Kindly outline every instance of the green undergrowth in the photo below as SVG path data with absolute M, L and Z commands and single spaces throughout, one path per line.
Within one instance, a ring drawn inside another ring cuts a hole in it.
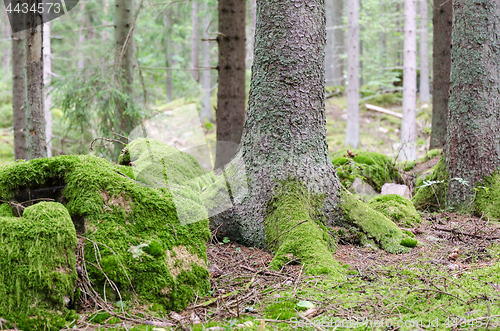
M 267 214 L 265 221 L 266 243 L 275 255 L 271 264 L 272 268 L 279 270 L 284 264 L 293 262 L 305 265 L 305 269 L 308 274 L 330 274 L 335 277 L 342 277 L 340 264 L 333 258 L 332 253 L 335 247 L 334 241 L 319 218 L 317 211 L 321 210 L 324 197 L 312 195 L 303 185 L 295 181 L 286 181 L 277 188 L 275 195 L 268 205 Z
M 85 246 L 86 269 L 95 289 L 104 297 L 104 288 L 108 301 L 135 301 L 146 304 L 158 304 L 169 310 L 181 310 L 197 295 L 202 296 L 209 288 L 209 275 L 206 265 L 206 242 L 210 237 L 206 212 L 199 202 L 200 191 L 204 180 L 209 181 L 206 171 L 197 164 L 192 157 L 167 146 L 153 143 L 152 156 L 168 174 L 177 174 L 178 177 L 168 178 L 169 183 L 183 184 L 175 200 L 169 187 L 151 187 L 149 179 L 158 175 L 153 166 L 141 168 L 142 164 L 138 161 L 139 173 L 138 180 L 134 180 L 136 174 L 133 167 L 115 165 L 103 159 L 91 156 L 60 156 L 10 164 L 0 169 L 0 200 L 6 201 L 15 200 L 15 195 L 29 188 L 34 192 L 38 189 L 60 186 L 65 186 L 62 199 Z M 181 224 L 178 214 L 179 209 L 184 210 L 183 218 L 189 221 Z M 145 169 L 152 169 L 152 177 L 145 173 Z
M 70 315 L 66 307 L 75 305 L 77 280 L 75 251 L 77 246 L 76 232 L 68 212 L 61 203 L 49 202 L 41 202 L 25 209 L 22 218 L 7 216 L 9 204 L 2 204 L 0 222 L 0 316 L 11 322 L 19 329 L 26 330 L 39 328 L 45 330 L 58 330 L 67 324 L 66 317 Z
M 367 273 L 360 273 L 358 269 L 353 269 L 351 277 L 346 281 L 339 281 L 324 277 L 320 280 L 315 279 L 311 287 L 311 281 L 306 278 L 298 289 L 286 288 L 281 292 L 279 297 L 269 296 L 263 300 L 264 306 L 287 311 L 289 316 L 295 313 L 295 317 L 287 319 L 304 327 L 300 329 L 314 329 L 313 324 L 324 329 L 351 330 L 383 330 L 388 329 L 409 330 L 429 329 L 440 330 L 485 328 L 489 316 L 496 316 L 491 319 L 489 329 L 494 330 L 500 328 L 500 294 L 498 290 L 500 286 L 500 263 L 477 269 L 466 270 L 452 275 L 447 268 L 424 260 L 392 266 L 375 266 Z M 296 304 L 305 298 L 316 305 L 317 310 L 325 309 L 324 313 L 312 319 L 310 324 L 297 317 L 298 311 Z M 489 248 L 491 258 L 489 262 L 496 260 L 499 256 L 500 248 L 496 245 Z
M 380 195 L 373 198 L 367 203 L 373 209 L 380 212 L 400 226 L 409 227 L 419 226 L 421 218 L 411 201 L 405 198 L 395 194 L 383 194 L 385 195 Z
M 356 236 L 358 241 L 353 243 L 374 247 L 378 246 L 390 253 L 404 253 L 409 251 L 407 241 L 413 241 L 410 237 L 399 229 L 396 224 L 381 213 L 373 209 L 367 204 L 357 198 L 348 191 L 344 190 L 341 195 L 342 200 L 340 208 L 343 210 L 343 220 L 344 224 L 339 224 L 348 229 L 353 227 L 355 231 L 359 231 Z
M 415 194 L 412 199 L 412 201 L 415 207 L 420 210 L 433 211 L 438 211 L 444 209 L 446 204 L 446 192 L 448 184 L 448 175 L 444 155 L 439 161 L 437 165 L 416 180 L 415 189 Z
M 332 155 L 332 162 L 339 178 L 344 187 L 350 188 L 355 178 L 359 177 L 363 179 L 369 184 L 378 192 L 380 192 L 383 185 L 388 182 L 393 182 L 398 180 L 398 170 L 395 160 L 383 154 L 374 152 L 368 152 L 357 150 L 350 151 L 354 154 L 354 158 L 348 154 L 346 149 L 342 149 Z
M 500 219 L 500 173 L 496 173 L 484 179 L 476 185 L 475 192 L 476 192 L 474 208 L 474 213 L 480 216 L 484 215 L 491 219 L 499 221 Z

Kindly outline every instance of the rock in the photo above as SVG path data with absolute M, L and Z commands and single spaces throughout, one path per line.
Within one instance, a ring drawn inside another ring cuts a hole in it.
M 405 185 L 396 184 L 392 183 L 387 183 L 382 186 L 381 194 L 396 194 L 403 197 L 407 199 L 410 199 L 410 192 L 409 188 Z
M 352 191 L 357 194 L 363 196 L 373 196 L 378 194 L 373 187 L 368 184 L 364 182 L 363 182 L 361 178 L 357 177 L 354 181 L 351 187 Z

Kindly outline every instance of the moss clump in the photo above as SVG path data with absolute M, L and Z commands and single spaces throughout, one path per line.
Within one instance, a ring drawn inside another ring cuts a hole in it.
M 25 209 L 22 218 L 6 217 L 0 217 L 0 316 L 16 323 L 18 328 L 25 330 L 34 328 L 50 330 L 61 329 L 66 323 L 62 311 L 73 301 L 77 280 L 75 251 L 77 246 L 77 236 L 70 216 L 64 205 L 53 202 L 41 202 Z M 32 315 L 36 317 L 27 318 Z
M 285 263 L 295 260 L 306 265 L 306 272 L 310 274 L 330 274 L 341 278 L 341 265 L 332 257 L 332 250 L 335 244 L 322 223 L 318 220 L 317 211 L 321 210 L 322 197 L 314 196 L 300 183 L 293 181 L 288 181 L 281 184 L 276 190 L 276 194 L 270 202 L 267 210 L 268 214 L 265 221 L 266 240 L 267 244 L 276 254 L 270 266 L 279 270 Z
M 446 192 L 448 185 L 448 174 L 446 168 L 445 158 L 442 156 L 437 165 L 433 167 L 431 172 L 427 174 L 424 178 L 420 177 L 417 179 L 415 187 L 415 194 L 412 200 L 415 207 L 420 210 L 437 211 L 444 208 L 446 203 Z
M 0 217 L 14 217 L 14 215 L 12 211 L 12 209 L 10 205 L 6 203 L 1 203 L 0 206 Z
M 395 194 L 383 194 L 373 198 L 367 203 L 371 208 L 380 212 L 396 223 L 401 226 L 415 226 L 419 224 L 421 220 L 421 218 L 411 201 L 405 198 Z
M 405 234 L 389 219 L 381 213 L 372 209 L 371 207 L 358 199 L 348 191 L 343 191 L 341 195 L 342 200 L 340 208 L 342 209 L 344 221 L 348 226 L 354 226 L 360 230 L 366 237 L 363 241 L 373 240 L 383 249 L 391 253 L 402 253 L 410 251 L 407 247 L 401 245 L 401 240 L 409 237 Z
M 354 157 L 349 156 L 346 149 L 342 149 L 332 155 L 332 162 L 339 177 L 344 187 L 349 188 L 356 177 L 361 177 L 377 191 L 380 192 L 383 185 L 388 182 L 392 182 L 398 180 L 398 170 L 395 161 L 391 158 L 383 154 L 374 152 L 366 152 L 358 150 L 352 150 Z
M 403 238 L 400 243 L 401 245 L 406 247 L 413 248 L 417 245 L 417 240 L 413 238 Z
M 483 215 L 487 216 L 492 219 L 500 220 L 500 174 L 497 173 L 482 180 L 481 182 L 477 184 L 475 189 L 476 193 L 474 208 L 474 213 L 478 215 Z
M 170 180 L 184 184 L 182 188 L 189 193 L 179 197 L 183 199 L 181 207 L 174 199 L 169 187 L 152 188 L 135 179 L 133 167 L 115 165 L 103 159 L 91 156 L 61 156 L 52 158 L 36 159 L 28 162 L 9 164 L 0 170 L 0 200 L 13 200 L 18 192 L 28 188 L 34 189 L 50 186 L 65 186 L 63 193 L 67 208 L 77 229 L 85 236 L 85 255 L 89 276 L 95 288 L 103 294 L 106 282 L 106 295 L 108 300 L 126 300 L 136 297 L 140 300 L 159 304 L 170 310 L 181 310 L 197 295 L 203 295 L 209 288 L 209 274 L 206 268 L 206 242 L 210 237 L 206 212 L 199 202 L 200 184 L 203 180 L 195 176 L 206 173 L 191 156 L 175 150 L 171 147 L 154 142 L 153 159 L 162 162 L 161 167 L 167 169 L 167 173 L 179 175 Z M 196 221 L 183 226 L 179 219 L 179 208 L 183 210 Z M 107 277 L 116 284 L 119 292 L 110 289 Z M 132 142 L 128 149 L 135 157 L 133 146 Z M 152 167 L 159 166 L 153 163 Z

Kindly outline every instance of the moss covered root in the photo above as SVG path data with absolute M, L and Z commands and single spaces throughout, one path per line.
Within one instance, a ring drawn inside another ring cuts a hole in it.
M 0 217 L 0 316 L 14 323 L 23 330 L 36 328 L 48 330 L 61 329 L 66 323 L 63 312 L 68 305 L 75 300 L 75 293 L 77 280 L 75 251 L 77 246 L 76 232 L 69 214 L 65 207 L 61 204 L 53 202 L 41 202 L 25 209 L 22 218 L 8 217 Z M 7 209 L 7 204 L 3 204 L 1 208 L 5 215 Z
M 395 194 L 384 194 L 373 198 L 367 203 L 371 208 L 383 214 L 400 226 L 411 227 L 417 226 L 420 222 L 421 218 L 411 201 L 405 198 Z
M 277 190 L 277 193 L 269 204 L 268 209 L 268 215 L 265 221 L 266 241 L 268 246 L 276 254 L 270 266 L 278 270 L 285 264 L 293 261 L 305 264 L 306 272 L 313 275 L 328 274 L 341 277 L 341 266 L 333 257 L 332 250 L 336 246 L 326 229 L 316 217 L 317 211 L 321 209 L 322 198 L 311 195 L 303 185 L 294 181 L 284 182 Z
M 416 241 L 403 232 L 389 219 L 381 213 L 372 209 L 371 207 L 363 202 L 347 191 L 342 191 L 342 201 L 341 206 L 346 227 L 354 227 L 360 231 L 359 234 L 361 243 L 371 247 L 374 243 L 386 251 L 392 253 L 404 253 L 409 251 L 409 247 L 413 245 L 409 245 L 409 241 L 416 243 Z

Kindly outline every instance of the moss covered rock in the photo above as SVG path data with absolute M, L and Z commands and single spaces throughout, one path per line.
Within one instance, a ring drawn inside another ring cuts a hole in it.
M 421 220 L 421 218 L 411 201 L 405 198 L 395 194 L 384 194 L 372 198 L 367 204 L 373 209 L 380 212 L 396 223 L 401 226 L 413 227 L 419 224 Z
M 210 237 L 206 212 L 200 201 L 201 188 L 204 181 L 209 181 L 210 177 L 204 169 L 200 167 L 192 157 L 165 145 L 150 141 L 151 149 L 146 149 L 151 162 L 137 172 L 131 167 L 115 165 L 103 159 L 91 156 L 62 156 L 15 163 L 0 168 L 0 201 L 18 201 L 28 189 L 30 197 L 52 191 L 54 187 L 63 188 L 60 199 L 65 205 L 78 232 L 85 236 L 85 257 L 88 274 L 96 290 L 103 293 L 106 282 L 106 295 L 108 300 L 126 300 L 134 298 L 147 303 L 162 304 L 166 309 L 181 310 L 197 295 L 203 295 L 209 288 L 209 274 L 206 267 L 206 242 Z M 151 178 L 163 179 L 161 174 L 177 174 L 167 180 L 168 186 L 152 186 Z M 179 206 L 190 215 L 183 215 L 196 221 L 182 225 L 178 216 Z M 172 191 L 178 183 L 176 196 L 184 205 L 174 199 Z M 115 290 L 110 286 L 106 278 L 116 285 Z M 134 149 L 129 144 L 129 150 L 135 158 Z M 149 177 L 145 169 L 153 169 Z M 142 154 L 138 153 L 137 160 L 141 160 Z M 139 161 L 137 167 L 143 167 Z
M 61 204 L 53 202 L 41 202 L 25 209 L 22 218 L 11 217 L 0 217 L 0 316 L 15 323 L 17 327 L 24 330 L 37 328 L 46 330 L 63 328 L 66 323 L 62 312 L 70 303 L 74 302 L 77 280 L 75 251 L 77 246 L 76 232 L 69 214 L 65 207 Z M 10 208 L 7 204 L 3 204 L 2 210 L 6 211 L 6 206 Z
M 415 194 L 412 199 L 412 201 L 415 207 L 420 210 L 437 211 L 445 208 L 446 202 L 446 192 L 448 185 L 448 174 L 446 168 L 445 158 L 442 156 L 437 165 L 424 175 L 418 178 L 415 185 Z
M 394 160 L 391 158 L 383 154 L 374 152 L 368 152 L 357 150 L 351 150 L 352 156 L 347 152 L 347 149 L 342 149 L 332 155 L 332 162 L 339 177 L 344 187 L 349 188 L 356 177 L 361 177 L 378 192 L 380 192 L 383 185 L 388 182 L 392 182 L 398 180 L 398 169 Z

